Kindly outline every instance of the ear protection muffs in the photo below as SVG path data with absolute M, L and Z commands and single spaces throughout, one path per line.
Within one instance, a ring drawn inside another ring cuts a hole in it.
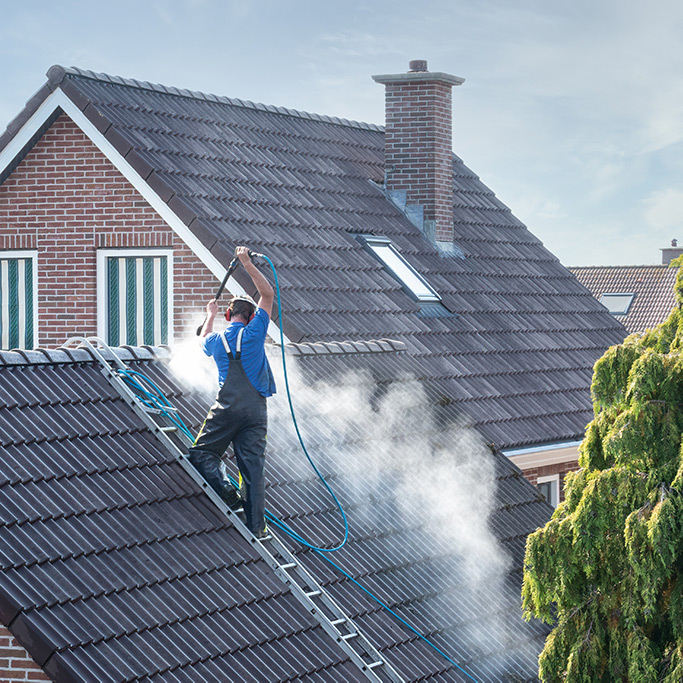
M 231 322 L 231 318 L 232 312 L 230 308 L 228 308 L 225 313 L 225 318 L 227 322 Z M 247 324 L 253 320 L 255 316 L 255 309 L 254 311 L 247 321 Z

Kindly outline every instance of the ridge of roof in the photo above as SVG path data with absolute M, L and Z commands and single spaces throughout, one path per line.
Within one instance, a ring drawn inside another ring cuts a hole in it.
M 636 265 L 601 265 L 579 266 L 566 266 L 567 269 L 571 271 L 580 269 L 584 270 L 593 269 L 625 269 L 648 268 L 668 269 L 671 267 L 667 264 L 640 264 Z
M 384 339 L 361 340 L 355 341 L 290 343 L 285 346 L 287 353 L 294 356 L 327 355 L 342 355 L 368 353 L 386 353 L 406 351 L 407 347 L 405 343 L 397 340 Z M 69 363 L 96 360 L 87 348 L 69 348 L 63 347 L 52 349 L 37 348 L 32 350 L 15 349 L 7 351 L 0 350 L 0 366 Z M 138 360 L 166 360 L 174 353 L 168 346 L 127 346 L 102 348 L 97 350 L 108 360 L 112 360 L 110 351 L 123 361 Z
M 33 350 L 14 349 L 9 351 L 0 351 L 0 366 L 75 363 L 96 360 L 87 348 L 63 348 L 49 349 L 37 348 Z M 138 347 L 129 345 L 116 348 L 109 347 L 114 354 L 122 361 L 140 360 L 166 360 L 171 354 L 169 347 L 142 346 Z M 108 361 L 112 359 L 107 349 L 97 349 Z
M 107 82 L 113 84 L 182 97 L 210 102 L 259 110 L 289 116 L 338 125 L 380 132 L 384 132 L 384 127 L 379 125 L 331 116 L 302 111 L 280 106 L 272 105 L 196 91 L 131 79 L 103 73 L 99 73 L 75 67 L 64 67 L 60 65 L 53 65 L 48 70 L 46 75 L 50 84 L 57 86 L 68 76 L 75 76 L 88 79 Z
M 377 353 L 396 352 L 404 351 L 408 348 L 405 343 L 397 340 L 387 339 L 380 339 L 349 341 L 331 342 L 306 342 L 294 344 L 289 344 L 285 346 L 286 351 L 292 355 L 297 356 L 304 356 L 333 354 L 337 355 L 344 354 Z

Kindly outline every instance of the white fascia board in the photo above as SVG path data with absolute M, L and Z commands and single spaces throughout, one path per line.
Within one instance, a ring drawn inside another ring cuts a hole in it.
M 63 100 L 65 95 L 60 91 L 55 91 L 45 99 L 45 100 L 0 153 L 0 173 L 4 172 L 9 165 L 30 141 L 40 128 L 54 112 L 56 108 L 60 106 L 57 102 L 59 94 Z
M 522 470 L 527 470 L 547 466 L 578 461 L 580 441 L 573 441 L 529 448 L 503 451 L 503 454 Z
M 5 170 L 57 108 L 61 108 L 130 183 L 180 238 L 197 256 L 215 276 L 221 282 L 228 270 L 198 239 L 104 136 L 87 118 L 77 106 L 58 87 L 41 105 L 0 154 L 0 173 Z M 268 333 L 272 340 L 279 344 L 280 340 L 280 330 L 271 320 Z M 229 290 L 237 294 L 247 294 L 234 279 L 230 284 Z M 283 335 L 285 345 L 291 342 Z
M 554 450 L 577 447 L 583 442 L 581 441 L 572 441 L 570 442 L 561 442 L 550 444 L 536 446 L 516 449 L 511 449 L 502 451 L 503 455 L 510 457 L 525 454 L 529 454 Z

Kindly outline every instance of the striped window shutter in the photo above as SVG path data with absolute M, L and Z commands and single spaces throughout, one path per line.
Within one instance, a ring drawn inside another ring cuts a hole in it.
M 34 273 L 34 261 L 32 257 L 14 258 L 3 258 L 0 254 L 0 302 L 1 306 L 0 321 L 0 336 L 1 348 L 6 350 L 16 348 L 32 349 L 34 345 L 33 279 Z
M 107 289 L 106 338 L 108 344 L 113 346 L 128 345 L 156 345 L 168 343 L 168 260 L 166 256 L 106 257 Z

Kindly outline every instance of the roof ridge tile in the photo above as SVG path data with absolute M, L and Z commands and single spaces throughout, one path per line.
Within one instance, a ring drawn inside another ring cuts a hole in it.
M 384 132 L 384 126 L 326 115 L 306 112 L 282 106 L 268 105 L 248 100 L 243 100 L 175 87 L 111 75 L 104 73 L 98 73 L 76 67 L 63 67 L 59 65 L 53 65 L 48 71 L 48 77 L 50 82 L 58 85 L 66 77 L 85 78 L 133 88 L 143 89 L 176 96 L 228 104 L 234 106 L 261 110 L 292 117 L 315 120 L 325 123 L 380 132 Z
M 379 353 L 405 351 L 408 347 L 403 341 L 388 339 L 376 339 L 372 340 L 357 340 L 305 342 L 287 344 L 284 349 L 290 354 L 296 356 L 324 355 L 329 354 L 342 355 L 365 353 Z

